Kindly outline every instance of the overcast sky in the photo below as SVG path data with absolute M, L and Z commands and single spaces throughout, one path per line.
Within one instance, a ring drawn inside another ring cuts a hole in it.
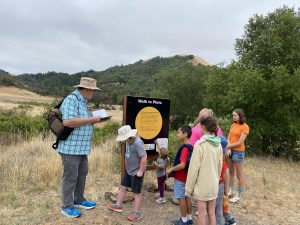
M 201 57 L 212 64 L 228 63 L 235 58 L 234 43 L 236 38 L 242 37 L 244 26 L 254 14 L 266 14 L 283 5 L 299 7 L 299 0 L 249 0 L 245 1 L 237 0 L 111 0 L 0 0 L 0 68 L 13 74 L 45 72 L 52 71 L 72 73 L 93 69 L 98 71 L 116 65 L 133 63 L 141 59 L 147 59 L 157 56 L 170 56 L 178 54 L 193 54 Z

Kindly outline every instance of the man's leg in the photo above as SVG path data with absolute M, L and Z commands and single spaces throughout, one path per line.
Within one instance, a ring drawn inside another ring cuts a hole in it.
M 63 166 L 62 187 L 62 208 L 72 208 L 74 205 L 74 198 L 73 196 L 78 176 L 78 169 L 80 161 L 80 157 L 79 156 L 64 154 L 60 153 L 62 161 Z
M 76 185 L 74 193 L 74 199 L 76 203 L 81 203 L 87 199 L 84 198 L 84 194 L 86 179 L 88 172 L 88 159 L 86 155 L 82 156 L 80 156 L 80 161 L 78 169 L 78 176 Z
M 127 193 L 127 188 L 121 185 L 120 188 L 118 199 L 116 204 L 120 206 L 122 205 Z

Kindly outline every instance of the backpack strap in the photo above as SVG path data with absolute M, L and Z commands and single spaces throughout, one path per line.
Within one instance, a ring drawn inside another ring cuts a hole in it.
M 56 142 L 52 144 L 52 147 L 55 151 L 58 147 L 59 139 L 57 138 L 56 137 Z M 59 109 L 61 106 L 63 102 L 69 95 L 68 96 L 65 97 L 58 105 L 53 108 L 55 108 Z M 77 95 L 76 95 L 72 93 L 73 94 L 69 94 L 72 95 L 74 95 L 79 102 L 78 96 L 77 98 Z M 79 105 L 78 108 L 79 110 Z

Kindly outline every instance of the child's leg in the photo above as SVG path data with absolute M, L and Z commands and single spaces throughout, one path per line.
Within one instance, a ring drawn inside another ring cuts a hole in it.
M 117 204 L 121 206 L 125 198 L 127 192 L 127 188 L 121 185 L 120 188 L 119 194 L 117 202 Z
M 187 217 L 187 203 L 185 198 L 180 198 L 179 200 L 179 204 L 181 215 L 181 217 Z
M 222 225 L 223 223 L 222 224 L 223 218 L 223 205 L 224 189 L 224 183 L 220 183 L 219 185 L 219 189 L 218 194 L 216 201 L 215 213 L 216 219 L 216 224 L 218 225 Z
M 235 169 L 234 165 L 234 161 L 232 160 L 230 160 L 228 168 L 229 168 L 230 178 L 229 184 L 231 189 L 233 188 L 234 184 Z
M 157 179 L 158 183 L 158 187 L 160 195 L 161 198 L 165 197 L 164 196 L 165 183 L 166 177 L 164 176 L 159 177 Z
M 192 214 L 192 202 L 191 198 L 187 197 L 185 198 L 186 200 L 187 210 L 187 214 Z
M 198 214 L 198 225 L 205 225 L 205 221 L 206 213 L 207 202 L 205 201 L 203 201 L 197 200 Z
M 237 191 L 242 192 L 243 192 L 244 188 L 244 181 L 243 168 L 243 164 L 238 162 L 235 162 L 235 166 L 238 180 L 238 186 L 239 190 Z
M 208 217 L 209 225 L 216 225 L 215 209 L 216 205 L 216 199 L 212 200 L 211 200 L 207 202 L 208 213 Z

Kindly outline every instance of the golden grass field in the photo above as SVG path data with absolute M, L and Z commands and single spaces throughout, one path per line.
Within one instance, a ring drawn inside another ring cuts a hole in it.
M 114 137 L 109 138 L 105 143 L 93 146 L 92 152 L 89 158 L 89 173 L 86 186 L 86 196 L 90 199 L 97 200 L 98 206 L 93 210 L 83 212 L 83 217 L 76 219 L 70 219 L 60 214 L 60 201 L 61 163 L 59 155 L 50 147 L 55 139 L 51 136 L 46 138 L 36 137 L 30 141 L 1 147 L 0 170 L 0 225 L 13 224 L 96 224 L 126 225 L 131 223 L 127 222 L 124 215 L 110 213 L 104 206 L 109 202 L 104 197 L 104 192 L 119 184 L 120 178 L 118 144 L 114 141 Z M 284 159 L 264 158 L 246 158 L 245 166 L 246 184 L 246 190 L 241 201 L 230 205 L 231 209 L 239 224 L 253 224 L 271 225 L 284 224 L 295 225 L 300 224 L 300 163 L 291 162 Z M 178 207 L 171 204 L 159 205 L 155 203 L 151 193 L 143 192 L 144 200 L 142 212 L 144 216 L 143 220 L 136 224 L 169 224 L 169 220 L 179 215 Z M 145 181 L 154 178 L 153 171 L 146 173 Z M 121 121 L 122 112 L 114 112 L 114 117 L 118 117 L 117 121 Z M 127 212 L 133 204 L 125 204 Z M 167 193 L 169 199 L 172 193 Z M 8 106 L 14 103 L 8 102 Z

